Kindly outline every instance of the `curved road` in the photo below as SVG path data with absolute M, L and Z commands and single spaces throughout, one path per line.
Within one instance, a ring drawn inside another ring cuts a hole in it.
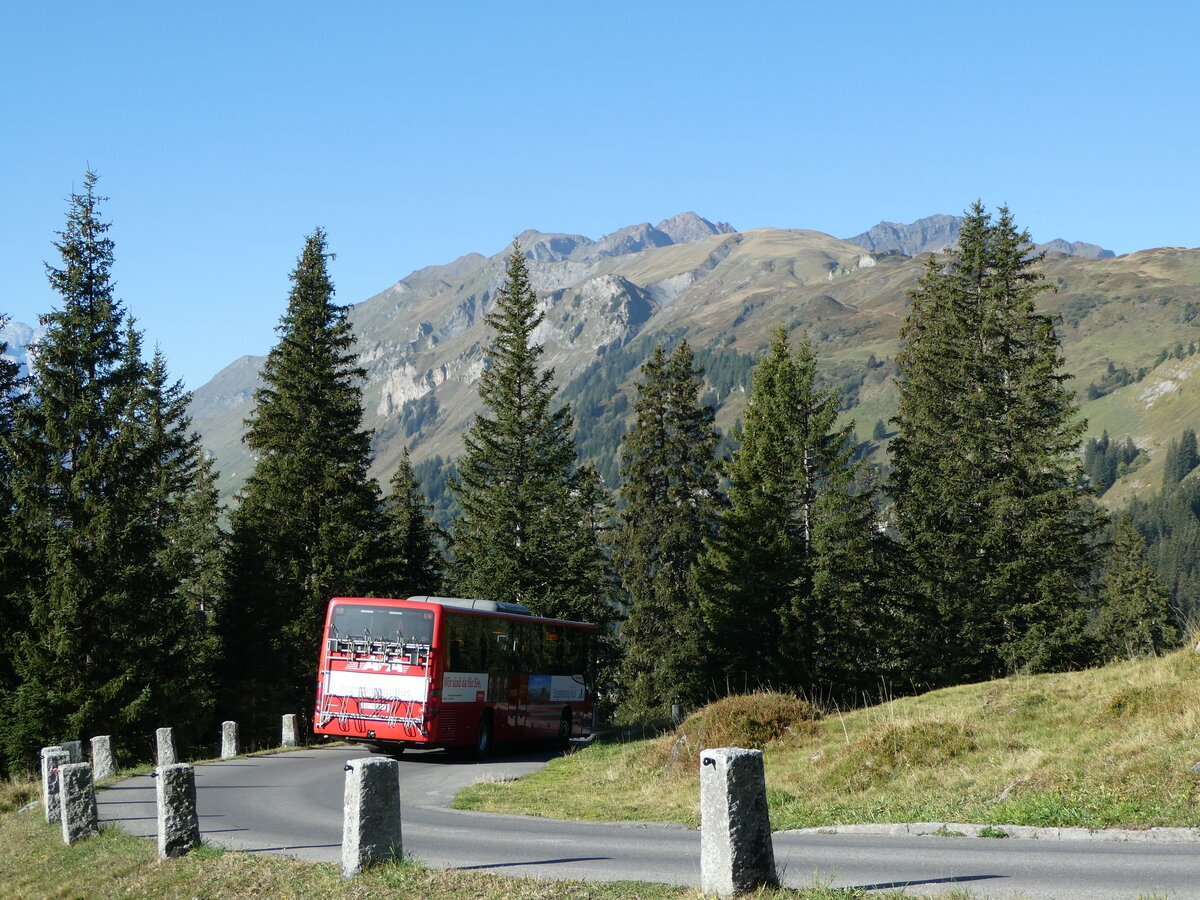
M 950 838 L 775 833 L 776 864 L 786 885 L 811 885 L 814 876 L 840 887 L 903 888 L 910 894 L 934 895 L 956 887 L 969 889 L 975 896 L 1102 900 L 1150 895 L 1200 899 L 1200 848 L 1193 844 L 1119 844 L 1087 841 L 1055 842 Z M 699 832 L 673 825 L 583 823 L 445 809 L 457 790 L 477 780 L 516 777 L 541 767 L 550 756 L 541 752 L 504 756 L 486 763 L 463 763 L 439 751 L 407 753 L 400 761 L 404 849 L 434 867 L 477 869 L 522 876 L 592 880 L 640 880 L 699 885 Z M 344 763 L 367 754 L 355 748 L 316 748 L 271 756 L 196 765 L 197 807 L 204 840 L 240 851 L 281 853 L 309 860 L 340 863 Z M 145 776 L 125 781 L 98 793 L 99 816 L 135 834 L 153 836 L 157 830 L 153 780 Z

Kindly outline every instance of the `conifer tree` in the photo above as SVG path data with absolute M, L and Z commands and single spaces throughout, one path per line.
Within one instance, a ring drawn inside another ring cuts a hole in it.
M 188 725 L 205 728 L 204 623 L 183 606 L 175 589 L 181 574 L 165 558 L 169 520 L 153 496 L 154 470 L 160 462 L 150 441 L 147 368 L 140 359 L 141 338 L 114 295 L 110 274 L 114 247 L 97 212 L 96 175 L 87 172 L 82 193 L 72 195 L 67 225 L 56 244 L 63 266 L 46 266 L 51 284 L 62 299 L 62 307 L 41 319 L 47 331 L 34 353 L 29 398 L 19 411 L 13 445 L 16 474 L 13 482 L 20 547 L 37 573 L 20 584 L 22 631 L 13 658 L 20 684 L 12 695 L 5 744 L 10 760 L 27 759 L 33 749 L 54 740 L 109 732 L 127 746 L 166 719 L 178 724 L 183 742 L 189 741 Z
M 1060 368 L 1062 361 L 1052 319 L 1035 311 L 1035 297 L 1049 288 L 1035 268 L 1027 233 L 1016 230 L 1009 212 L 1002 208 L 995 223 L 977 202 L 966 216 L 957 245 L 945 259 L 931 259 L 915 293 L 897 361 L 900 376 L 899 435 L 893 439 L 891 489 L 895 524 L 909 552 L 919 594 L 925 598 L 924 623 L 927 656 L 934 681 L 947 682 L 997 675 L 1020 668 L 1061 669 L 1083 662 L 1084 589 L 1095 563 L 1092 537 L 1102 518 L 1080 487 L 1081 475 L 1077 452 L 1084 426 Z
M 266 359 L 244 439 L 257 458 L 232 517 L 228 598 L 220 615 L 228 708 L 237 709 L 252 733 L 274 732 L 280 713 L 303 708 L 313 695 L 319 639 L 329 598 L 339 595 L 360 596 L 375 591 L 374 537 L 381 531 L 377 487 L 366 477 L 370 458 L 370 432 L 362 430 L 361 369 L 353 352 L 354 339 L 344 307 L 333 303 L 334 288 L 327 272 L 326 234 L 319 228 L 307 239 L 292 274 L 288 306 L 277 329 L 279 340 Z
M 1100 582 L 1099 611 L 1093 629 L 1102 659 L 1119 659 L 1161 654 L 1179 641 L 1179 632 L 1172 619 L 1169 594 L 1147 559 L 1145 543 L 1127 515 L 1119 520 L 1108 553 L 1106 571 Z
M 384 530 L 381 537 L 382 544 L 379 553 L 383 568 L 380 584 L 383 593 L 392 597 L 435 595 L 440 593 L 444 563 L 438 547 L 440 531 L 430 516 L 430 508 L 413 473 L 408 448 L 405 447 L 399 464 L 390 481 L 390 493 L 384 505 Z
M 0 340 L 0 708 L 12 708 L 9 698 L 16 685 L 16 676 L 12 662 L 15 651 L 15 636 L 26 627 L 22 616 L 21 591 L 26 567 L 22 555 L 18 552 L 13 491 L 14 464 L 12 446 L 15 428 L 16 408 L 21 399 L 19 369 L 16 362 L 4 357 L 8 345 Z M 0 753 L 0 775 L 7 773 L 4 758 Z M 8 316 L 0 314 L 0 331 L 8 323 Z
M 715 525 L 720 505 L 715 453 L 718 436 L 713 426 L 714 409 L 699 403 L 702 377 L 687 342 L 682 340 L 668 360 L 661 345 L 656 346 L 649 360 L 642 366 L 632 429 L 622 438 L 620 496 L 624 502 L 615 543 L 615 559 L 631 601 L 623 633 L 625 640 L 623 716 L 632 721 L 665 716 L 673 702 L 693 707 L 708 697 L 710 674 L 699 590 L 692 577 L 693 567 Z
M 484 408 L 463 438 L 466 451 L 448 485 L 463 511 L 452 526 L 454 561 L 450 578 L 461 595 L 526 604 L 535 614 L 610 624 L 615 616 L 607 562 L 589 503 L 593 496 L 592 476 L 577 464 L 572 438 L 573 419 L 568 406 L 556 404 L 552 370 L 538 368 L 543 348 L 533 337 L 542 317 L 521 249 L 515 244 L 507 264 L 506 279 L 486 320 L 495 333 L 478 389 Z
M 1168 446 L 1164 464 L 1163 485 L 1164 490 L 1170 490 L 1187 476 L 1196 466 L 1200 461 L 1197 449 L 1197 437 L 1194 429 L 1186 428 L 1178 439 L 1171 440 Z
M 849 674 L 862 671 L 861 648 L 873 647 L 884 624 L 879 586 L 881 579 L 872 493 L 861 488 L 861 465 L 853 463 L 852 425 L 838 426 L 835 392 L 816 386 L 816 360 L 806 336 L 793 352 L 784 327 L 775 331 L 767 355 L 755 369 L 750 399 L 729 468 L 729 508 L 698 567 L 715 659 L 720 660 L 727 685 L 737 690 L 767 686 L 818 691 L 824 695 L 847 691 Z

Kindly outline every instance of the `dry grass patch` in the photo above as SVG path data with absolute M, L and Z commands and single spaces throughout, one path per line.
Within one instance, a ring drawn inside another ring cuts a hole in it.
M 40 796 L 40 790 L 37 782 L 30 775 L 20 778 L 0 780 L 0 814 L 8 813 L 20 809 Z
M 852 789 L 863 789 L 880 782 L 894 779 L 902 772 L 942 766 L 949 761 L 977 750 L 978 746 L 973 730 L 963 724 L 929 719 L 885 723 L 875 727 L 854 742 L 831 769 L 830 776 L 844 783 Z
M 752 694 L 731 696 L 708 705 L 689 716 L 673 731 L 651 743 L 642 764 L 671 775 L 692 775 L 697 771 L 701 751 L 712 748 L 735 747 L 764 750 L 771 746 L 797 745 L 818 733 L 819 711 L 809 703 L 791 695 L 773 692 L 761 692 Z

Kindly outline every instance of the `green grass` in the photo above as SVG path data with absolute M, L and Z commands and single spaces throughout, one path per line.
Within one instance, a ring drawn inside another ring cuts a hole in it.
M 64 900 L 108 900 L 112 898 L 190 898 L 197 900 L 234 900 L 269 897 L 273 900 L 378 900 L 404 898 L 436 900 L 701 900 L 698 890 L 638 882 L 591 883 L 510 878 L 505 876 L 431 869 L 413 860 L 388 861 L 375 866 L 350 881 L 342 881 L 338 866 L 302 862 L 277 856 L 228 852 L 206 845 L 179 859 L 157 860 L 155 841 L 129 836 L 114 828 L 103 828 L 98 837 L 66 848 L 58 827 L 46 825 L 39 812 L 0 812 L 0 897 L 10 900 L 29 898 L 60 898 Z M 801 890 L 765 890 L 753 895 L 761 900 L 865 900 L 866 892 L 817 884 Z M 8 783 L 0 796 L 32 793 L 32 782 Z M 902 900 L 902 893 L 870 894 L 886 900 Z M 960 892 L 944 896 L 965 900 L 972 895 Z
M 760 744 L 764 749 L 772 827 L 782 829 L 855 823 L 936 822 L 1100 828 L 1113 827 L 1200 826 L 1200 774 L 1192 771 L 1200 756 L 1200 655 L 1187 649 L 1162 658 L 1130 661 L 1078 673 L 1025 676 L 947 689 L 859 710 L 827 713 L 816 722 L 806 721 Z M 456 807 L 577 819 L 665 821 L 698 826 L 698 768 L 690 757 L 681 766 L 677 748 L 687 743 L 693 719 L 658 739 L 596 745 L 552 762 L 545 770 L 516 781 L 477 784 L 458 794 Z M 710 747 L 734 744 L 728 732 Z

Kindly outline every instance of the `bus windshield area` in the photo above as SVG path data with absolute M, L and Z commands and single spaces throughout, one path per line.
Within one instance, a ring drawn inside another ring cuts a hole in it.
M 432 643 L 434 615 L 432 610 L 401 608 L 377 605 L 348 605 L 340 604 L 334 607 L 327 637 L 331 652 L 353 653 L 375 655 L 402 655 L 417 650 L 428 650 Z

